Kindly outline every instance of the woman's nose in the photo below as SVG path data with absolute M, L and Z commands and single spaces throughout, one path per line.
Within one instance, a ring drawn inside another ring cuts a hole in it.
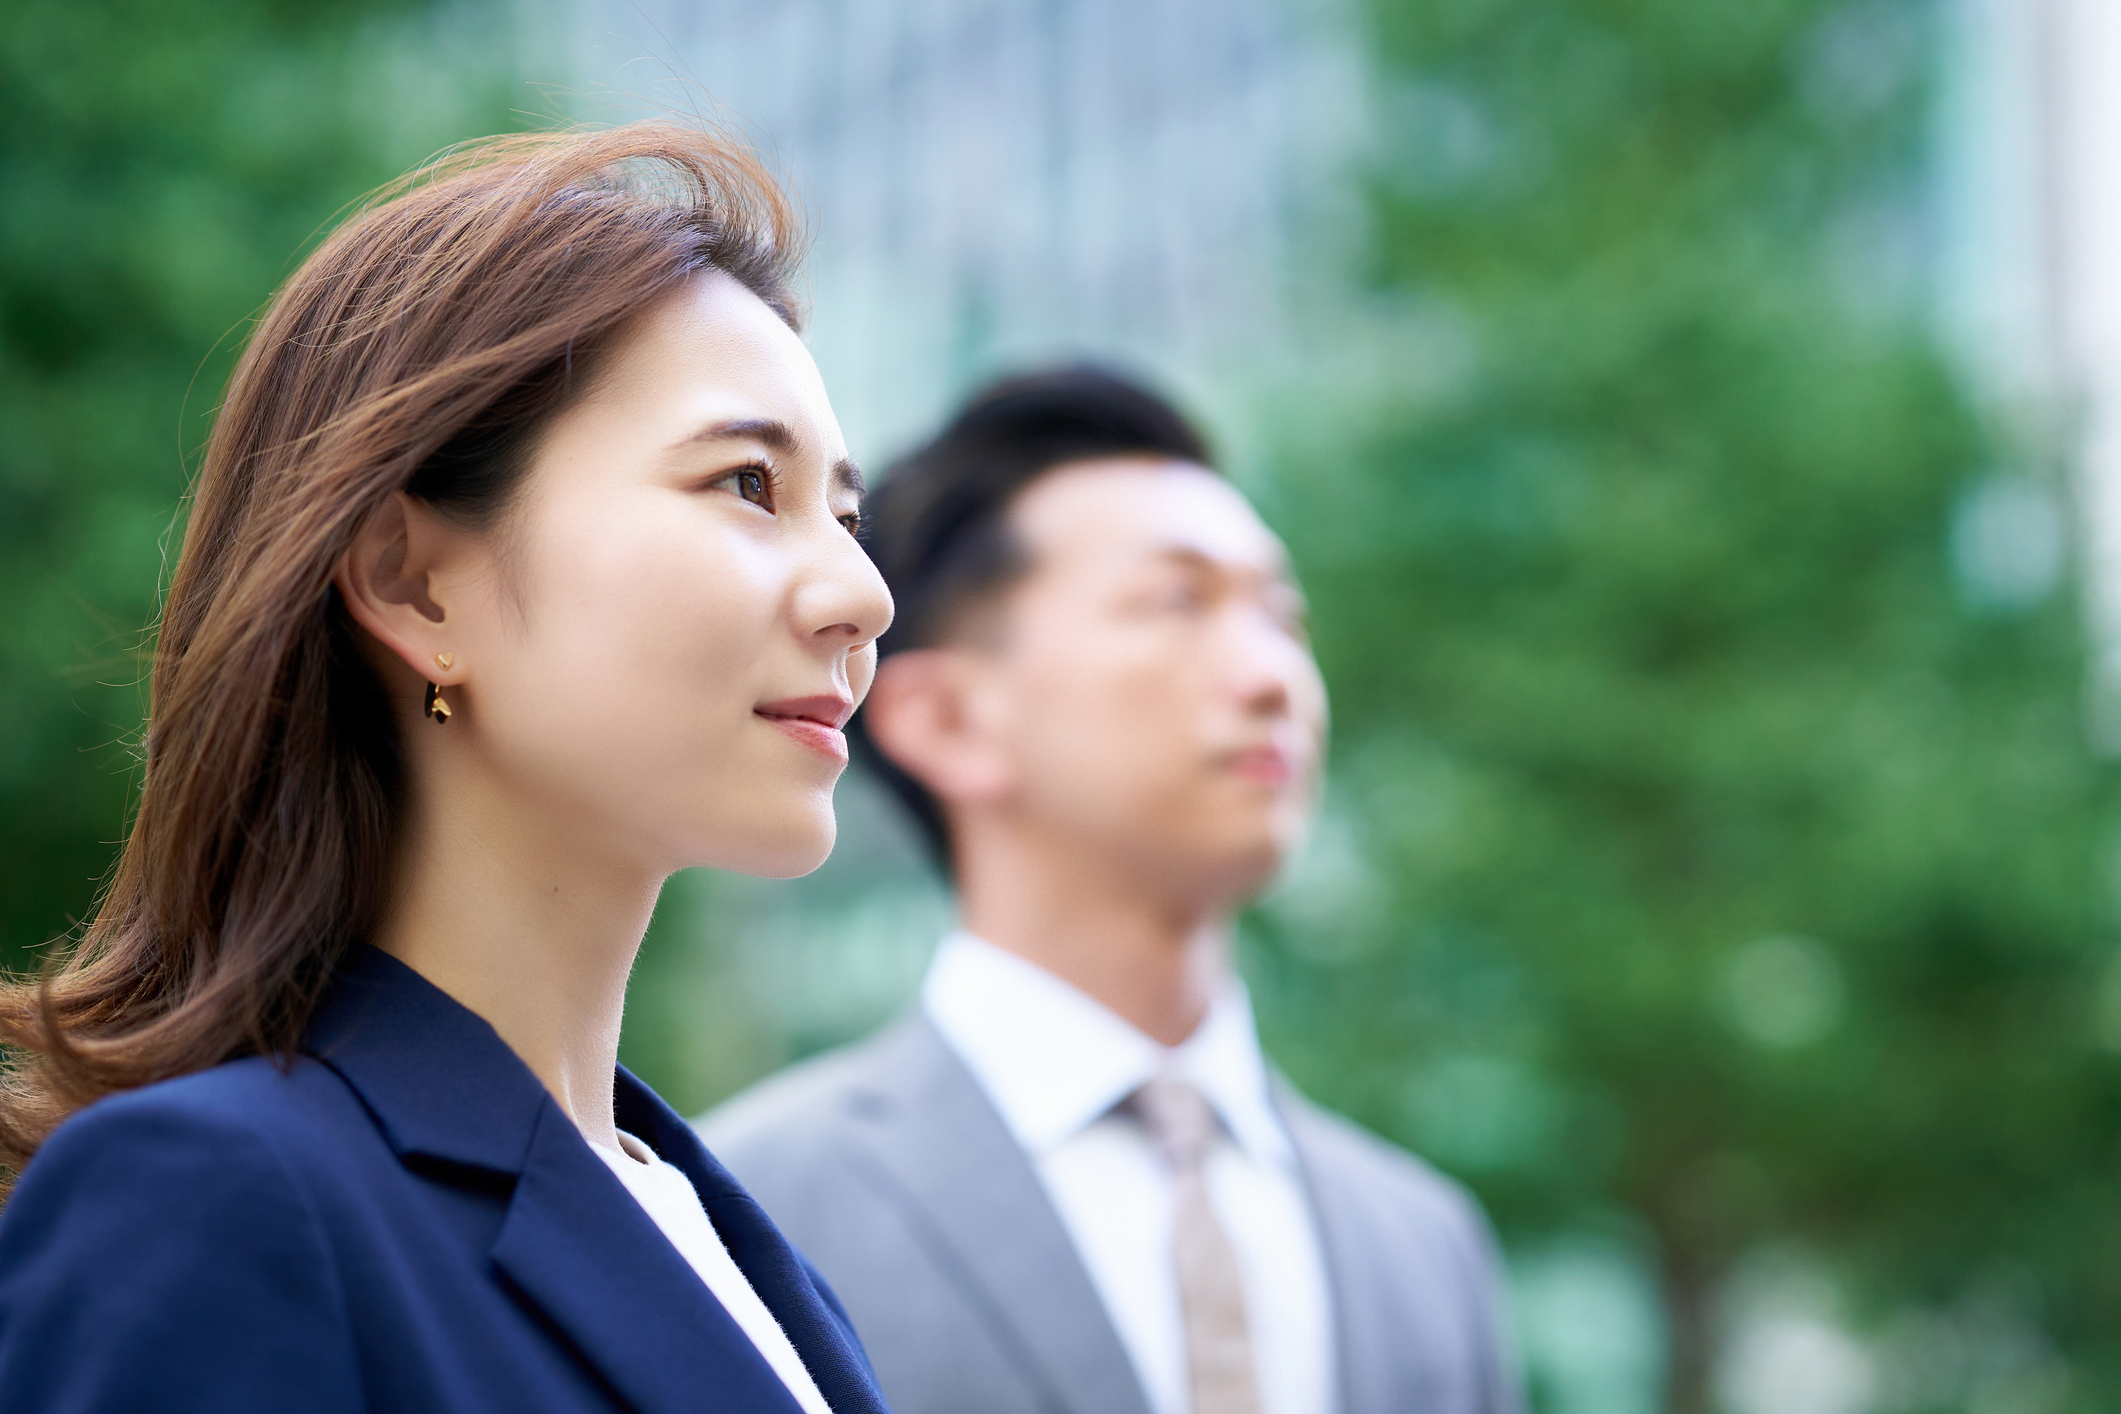
M 881 636 L 893 619 L 894 607 L 887 585 L 867 554 L 844 528 L 835 522 L 823 538 L 822 549 L 797 598 L 798 630 L 810 638 L 826 641 L 834 649 L 862 646 Z

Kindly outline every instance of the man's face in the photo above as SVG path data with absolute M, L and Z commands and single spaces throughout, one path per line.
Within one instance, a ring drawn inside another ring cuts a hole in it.
M 1305 636 L 1303 603 L 1279 541 L 1229 483 L 1197 466 L 1168 460 L 1127 458 L 1079 463 L 1050 472 L 1029 486 L 1012 508 L 1010 524 L 1031 565 L 1002 603 L 989 647 L 975 652 L 971 707 L 1005 769 L 1007 809 L 1035 831 L 1149 872 L 1150 883 L 1231 903 L 1261 889 L 1300 839 L 1317 787 L 1327 715 L 1324 687 Z

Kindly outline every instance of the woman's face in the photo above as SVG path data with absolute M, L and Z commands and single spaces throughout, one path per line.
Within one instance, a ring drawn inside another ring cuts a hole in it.
M 557 824 L 582 850 L 663 869 L 705 864 L 769 876 L 799 875 L 822 863 L 835 837 L 831 793 L 847 759 L 840 728 L 869 687 L 875 642 L 893 612 L 885 584 L 853 537 L 862 488 L 812 360 L 797 336 L 759 299 L 728 276 L 710 272 L 637 320 L 608 352 L 589 391 L 549 424 L 505 518 L 462 555 L 442 553 L 431 579 L 444 615 L 434 629 L 452 667 L 428 672 L 457 710 L 447 725 L 416 721 L 414 755 L 491 793 L 501 813 L 529 811 Z

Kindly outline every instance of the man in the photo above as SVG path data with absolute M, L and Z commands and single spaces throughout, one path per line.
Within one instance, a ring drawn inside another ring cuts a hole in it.
M 962 929 L 940 945 L 915 1013 L 869 1041 L 773 1078 L 703 1120 L 706 1140 L 843 1295 L 896 1414 L 1498 1414 L 1519 1406 L 1500 1346 L 1496 1268 L 1484 1221 L 1464 1192 L 1417 1161 L 1306 1101 L 1266 1067 L 1229 953 L 1233 914 L 1266 885 L 1300 838 L 1317 790 L 1327 706 L 1284 551 L 1178 414 L 1141 388 L 1095 369 L 1069 369 L 998 384 L 890 473 L 868 507 L 870 548 L 898 603 L 854 746 L 913 812 L 957 889 Z

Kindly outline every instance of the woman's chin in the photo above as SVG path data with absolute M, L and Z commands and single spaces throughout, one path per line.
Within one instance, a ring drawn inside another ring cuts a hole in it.
M 800 877 L 816 870 L 828 859 L 836 839 L 836 821 L 828 808 L 820 819 L 788 819 L 748 831 L 744 839 L 727 841 L 698 862 L 708 867 L 765 878 L 780 879 Z
M 770 879 L 790 879 L 804 876 L 818 869 L 830 855 L 829 846 L 799 858 L 789 857 L 761 863 L 756 866 L 740 868 L 737 872 L 742 872 L 756 877 Z

